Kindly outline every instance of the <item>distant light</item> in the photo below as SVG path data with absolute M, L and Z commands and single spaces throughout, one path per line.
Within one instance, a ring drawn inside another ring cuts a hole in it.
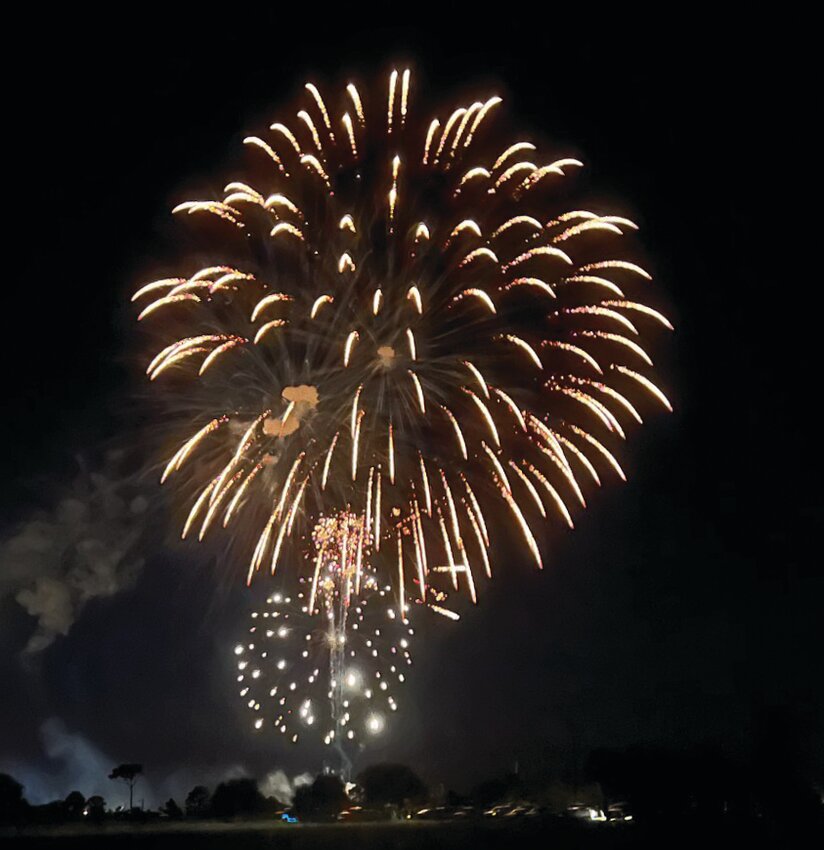
M 383 716 L 376 713 L 373 713 L 368 716 L 366 723 L 367 729 L 371 734 L 376 735 L 381 733 L 385 726 L 385 722 Z

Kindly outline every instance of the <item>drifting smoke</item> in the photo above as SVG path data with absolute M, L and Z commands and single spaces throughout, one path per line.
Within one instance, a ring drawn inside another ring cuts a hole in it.
M 112 792 L 111 783 L 107 777 L 115 763 L 82 735 L 68 731 L 62 720 L 58 718 L 50 718 L 41 725 L 40 732 L 47 769 L 42 764 L 4 760 L 0 761 L 0 770 L 8 772 L 24 785 L 26 799 L 33 804 L 43 804 L 56 799 L 64 799 L 70 790 L 79 789 L 88 797 L 97 794 L 105 797 Z
M 112 809 L 127 803 L 128 794 L 119 783 L 114 783 L 107 777 L 117 762 L 114 756 L 103 751 L 81 733 L 69 730 L 61 718 L 51 717 L 39 727 L 43 753 L 36 761 L 29 761 L 0 758 L 0 772 L 7 772 L 24 785 L 26 799 L 32 804 L 39 805 L 64 798 L 73 790 L 78 790 L 86 797 L 97 794 L 103 797 Z M 171 797 L 182 804 L 187 794 L 194 786 L 205 784 L 212 792 L 219 783 L 250 776 L 249 771 L 241 764 L 179 769 L 168 774 L 146 765 L 147 775 L 140 777 L 136 792 L 136 802 L 151 808 L 159 806 Z M 290 805 L 299 786 L 312 783 L 313 775 L 306 773 L 290 779 L 283 770 L 276 769 L 258 783 L 259 789 L 264 796 L 273 796 L 282 803 Z
M 293 802 L 294 796 L 298 788 L 312 783 L 314 777 L 308 773 L 300 774 L 290 780 L 283 770 L 275 770 L 267 775 L 263 780 L 258 783 L 260 792 L 266 797 L 273 797 L 282 803 L 289 805 Z
M 113 595 L 133 585 L 143 565 L 139 544 L 147 531 L 149 502 L 141 492 L 138 476 L 123 473 L 124 458 L 121 452 L 111 452 L 106 456 L 101 472 L 90 472 L 83 467 L 65 494 L 61 494 L 53 508 L 39 512 L 27 520 L 0 544 L 0 599 L 11 595 L 37 622 L 37 628 L 25 647 L 26 654 L 38 653 L 50 645 L 56 638 L 67 634 L 89 600 Z

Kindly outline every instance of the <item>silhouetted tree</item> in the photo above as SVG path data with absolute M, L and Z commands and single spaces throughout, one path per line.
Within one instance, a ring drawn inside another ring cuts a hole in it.
M 183 817 L 183 811 L 173 798 L 170 798 L 161 809 L 161 813 L 172 819 L 178 819 Z
M 255 780 L 250 778 L 239 778 L 220 783 L 217 787 L 212 798 L 211 805 L 212 813 L 218 817 L 232 817 L 259 813 L 263 809 L 264 799 L 258 788 Z
M 522 790 L 520 780 L 516 774 L 509 774 L 481 782 L 473 790 L 471 795 L 473 800 L 479 805 L 484 807 L 514 800 L 519 796 Z
M 602 790 L 598 783 L 593 783 L 585 785 L 572 784 L 555 779 L 538 790 L 536 797 L 552 812 L 556 814 L 563 814 L 571 805 L 581 805 L 593 807 L 603 807 L 604 803 Z
M 349 801 L 342 782 L 338 777 L 330 775 L 318 775 L 311 785 L 302 786 L 296 790 L 293 808 L 302 820 L 322 821 L 335 819 L 338 813 L 346 807 Z
M 39 825 L 52 825 L 62 823 L 66 821 L 66 812 L 63 800 L 55 800 L 41 805 L 31 806 L 26 814 L 26 820 Z
M 121 779 L 127 783 L 129 787 L 129 811 L 133 810 L 133 789 L 139 775 L 143 773 L 143 765 L 135 763 L 124 763 L 114 768 L 112 772 L 109 776 L 110 779 L 115 780 Z
M 587 775 L 600 785 L 608 801 L 624 800 L 630 803 L 634 815 L 641 819 L 668 819 L 696 815 L 718 817 L 736 808 L 740 810 L 747 795 L 746 780 L 741 770 L 721 752 L 711 746 L 701 745 L 680 752 L 647 746 L 633 747 L 623 751 L 596 750 L 588 758 L 586 768 Z
M 363 789 L 365 801 L 372 806 L 394 805 L 400 807 L 406 802 L 421 801 L 426 797 L 426 787 L 420 778 L 406 765 L 391 763 L 380 763 L 366 768 L 357 779 Z
M 762 710 L 757 719 L 757 730 L 753 776 L 762 812 L 780 825 L 821 823 L 824 816 L 818 795 L 813 786 L 813 766 L 811 760 L 815 748 L 811 745 L 815 720 L 809 709 L 772 706 Z
M 443 801 L 447 806 L 454 807 L 466 805 L 471 801 L 463 795 L 453 789 L 450 789 L 444 793 Z
M 205 786 L 199 785 L 193 788 L 186 797 L 185 804 L 185 808 L 187 816 L 192 817 L 205 817 L 209 812 L 210 808 L 211 796 L 208 790 Z
M 105 814 L 106 803 L 103 797 L 98 795 L 94 795 L 87 800 L 86 807 L 88 811 L 88 817 L 93 821 L 98 822 L 102 821 Z
M 675 755 L 656 748 L 639 746 L 620 751 L 603 749 L 594 751 L 587 760 L 585 771 L 589 778 L 599 783 L 606 797 L 611 800 L 620 799 L 629 801 L 635 816 L 641 820 L 679 815 L 689 807 L 689 791 L 685 787 L 686 779 L 684 765 Z
M 86 803 L 85 798 L 81 792 L 77 791 L 72 791 L 63 802 L 63 807 L 68 818 L 77 818 L 81 816 Z
M 23 786 L 7 774 L 0 773 L 0 825 L 14 825 L 20 822 L 27 805 L 23 797 Z
M 282 801 L 273 796 L 264 797 L 261 812 L 269 814 L 280 811 L 287 807 Z

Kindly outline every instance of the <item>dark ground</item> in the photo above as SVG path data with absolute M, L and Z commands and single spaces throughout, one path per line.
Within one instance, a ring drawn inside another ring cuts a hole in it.
M 311 850 L 342 847 L 370 850 L 453 850 L 491 848 L 498 850 L 545 848 L 556 850 L 619 850 L 623 848 L 694 848 L 701 842 L 711 841 L 715 846 L 742 848 L 799 848 L 820 846 L 812 836 L 800 830 L 798 835 L 777 835 L 756 820 L 744 821 L 728 818 L 724 820 L 707 820 L 642 826 L 580 823 L 555 819 L 538 822 L 492 823 L 487 820 L 468 823 L 381 823 L 338 825 L 290 825 L 251 823 L 205 823 L 182 825 L 171 824 L 144 828 L 112 825 L 96 830 L 74 830 L 67 828 L 38 831 L 4 840 L 4 845 L 27 848 L 53 848 L 59 850 L 106 847 L 116 838 L 119 847 L 150 848 L 231 848 L 235 850 L 250 850 L 263 847 L 279 850 Z

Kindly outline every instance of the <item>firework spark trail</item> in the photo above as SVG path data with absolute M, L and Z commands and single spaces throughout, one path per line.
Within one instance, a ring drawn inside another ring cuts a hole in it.
M 238 690 L 251 714 L 255 729 L 273 728 L 294 744 L 307 734 L 318 732 L 326 745 L 340 752 L 345 769 L 349 759 L 345 745 L 356 746 L 383 731 L 389 716 L 399 708 L 394 692 L 404 682 L 412 660 L 410 645 L 414 631 L 408 618 L 393 605 L 390 585 L 380 585 L 375 571 L 369 565 L 370 538 L 363 516 L 344 512 L 318 519 L 311 535 L 313 550 L 306 558 L 313 563 L 312 576 L 304 576 L 293 593 L 275 592 L 253 612 L 247 638 L 235 647 Z M 360 588 L 354 582 L 363 569 Z
M 583 164 L 563 151 L 543 152 L 529 140 L 513 140 L 500 125 L 500 97 L 481 100 L 429 116 L 419 113 L 409 70 L 398 69 L 373 90 L 351 83 L 334 96 L 310 81 L 297 110 L 245 142 L 249 173 L 226 184 L 223 197 L 182 202 L 174 210 L 204 241 L 206 262 L 190 263 L 140 287 L 134 297 L 139 319 L 162 337 L 146 373 L 166 394 L 181 426 L 162 475 L 187 487 L 190 508 L 184 533 L 231 525 L 232 541 L 245 547 L 250 582 L 265 562 L 313 585 L 311 615 L 327 558 L 306 553 L 318 523 L 346 513 L 363 526 L 349 560 L 358 563 L 356 587 L 367 574 L 392 591 L 383 601 L 402 613 L 418 604 L 449 618 L 459 615 L 443 603 L 456 587 L 475 601 L 480 564 L 488 577 L 496 565 L 490 538 L 512 535 L 540 568 L 542 528 L 547 522 L 573 526 L 572 507 L 586 506 L 586 491 L 611 476 L 625 477 L 617 456 L 627 431 L 657 408 L 673 409 L 652 375 L 649 339 L 672 324 L 656 306 L 649 305 L 651 281 L 625 237 L 638 229 L 630 219 L 603 211 L 563 207 L 557 188 L 573 179 Z

